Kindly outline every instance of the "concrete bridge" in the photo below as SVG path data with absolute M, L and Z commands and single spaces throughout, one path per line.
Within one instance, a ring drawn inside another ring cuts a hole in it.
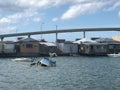
M 56 39 L 57 41 L 57 37 L 58 33 L 62 33 L 75 32 L 83 32 L 83 36 L 85 39 L 85 32 L 98 31 L 120 31 L 120 27 L 106 27 L 102 28 L 86 28 L 72 29 L 66 29 L 56 30 L 42 31 L 30 32 L 20 33 L 6 34 L 0 35 L 1 40 L 2 42 L 5 37 L 9 37 L 22 36 L 26 36 L 30 37 L 31 35 L 44 34 L 50 34 L 55 33 L 56 35 Z

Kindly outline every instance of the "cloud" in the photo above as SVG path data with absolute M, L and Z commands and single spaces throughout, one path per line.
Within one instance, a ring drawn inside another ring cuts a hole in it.
M 120 12 L 119 10 L 118 16 L 120 17 Z
M 40 22 L 41 20 L 41 18 L 37 17 L 33 18 L 33 21 L 36 22 Z
M 28 9 L 40 9 L 43 8 L 41 9 L 51 7 L 56 4 L 54 4 L 55 2 L 55 0 L 2 0 L 4 1 L 1 0 L 0 3 L 0 11 L 4 11 L 15 12 L 20 12 L 21 10 L 21 12 Z
M 11 12 L 19 11 L 23 11 L 27 9 L 40 9 L 49 8 L 53 7 L 60 6 L 68 4 L 74 4 L 80 2 L 87 1 L 91 1 L 89 0 L 0 0 L 0 11 L 13 11 Z
M 13 31 L 18 28 L 16 27 L 19 26 L 20 23 L 20 26 L 24 26 L 28 24 L 30 24 L 28 23 L 34 21 L 35 22 L 39 22 L 41 20 L 40 15 L 38 12 L 32 10 L 28 10 L 23 12 L 18 12 L 11 15 L 9 15 L 5 17 L 0 18 L 0 32 L 3 32 L 3 29 L 5 30 L 4 33 L 6 30 L 6 33 L 8 33 L 8 29 L 9 29 L 10 33 L 12 29 Z
M 3 12 L 8 11 L 18 11 L 16 12 L 21 11 L 23 11 L 25 7 L 20 7 L 18 1 L 19 0 L 14 1 L 16 0 L 2 0 L 4 1 L 1 0 L 0 3 L 0 11 L 5 11 Z
M 105 4 L 103 3 L 107 3 L 112 6 L 109 8 L 113 9 L 117 7 L 120 7 L 120 0 L 0 0 L 0 11 L 13 11 L 11 12 L 18 11 L 23 11 L 27 9 L 39 9 L 50 8 L 58 6 L 66 5 L 68 4 L 70 5 L 69 9 L 71 9 L 71 7 L 73 7 L 77 5 L 78 7 L 78 5 L 82 5 L 81 8 L 83 5 L 83 8 L 85 4 L 89 4 L 90 3 L 91 5 L 95 3 L 97 4 L 96 6 L 100 4 L 100 3 Z
M 108 4 L 110 4 L 110 7 L 106 10 L 111 11 L 117 9 L 115 8 L 120 8 L 120 0 L 116 0 L 114 1 L 110 1 L 112 2 Z
M 94 13 L 102 8 L 105 4 L 105 2 L 86 2 L 88 3 L 84 2 L 86 3 L 81 3 L 71 6 L 61 17 L 62 20 L 66 20 L 74 18 L 84 14 L 89 14 Z
M 27 11 L 29 10 L 23 12 L 19 12 L 8 16 L 6 17 L 1 18 L 0 20 L 0 24 L 6 24 L 4 23 L 13 24 L 19 22 L 20 20 L 31 19 L 31 17 L 39 16 L 38 15 L 38 13 L 32 10 Z
M 1 34 L 10 33 L 14 33 L 17 28 L 16 26 L 8 25 L 10 26 L 3 25 L 5 26 L 0 26 L 0 32 Z
M 51 20 L 54 22 L 61 20 L 66 20 L 73 19 L 85 14 L 93 14 L 99 11 L 101 11 L 105 9 L 109 11 L 114 10 L 117 8 L 120 8 L 120 0 L 0 0 L 0 14 L 1 12 L 0 19 L 0 29 L 1 31 L 3 27 L 4 29 L 6 28 L 2 26 L 4 26 L 9 27 L 5 29 L 7 30 L 10 29 L 10 30 L 18 28 L 17 27 L 17 26 L 19 23 L 25 25 L 23 24 L 28 24 L 34 22 L 40 22 L 42 20 L 41 13 L 44 13 L 45 10 L 45 13 L 50 14 L 47 11 L 50 9 L 58 7 L 63 8 L 65 5 L 65 9 L 58 15 L 57 13 L 56 17 L 54 13 L 54 18 Z M 59 16 L 61 17 L 57 17 L 57 15 Z M 119 15 L 120 17 L 120 12 Z
M 59 18 L 53 18 L 52 21 L 55 22 L 59 20 Z
M 19 4 L 19 6 L 29 8 L 40 8 L 43 7 L 41 8 L 47 7 L 53 2 L 49 0 L 17 0 Z
M 120 7 L 120 0 L 64 0 L 63 2 L 64 4 L 69 2 L 70 3 L 72 4 L 69 6 L 68 10 L 64 12 L 61 16 L 60 18 L 59 16 L 59 20 L 67 20 L 79 17 L 80 16 L 86 14 L 93 14 L 99 11 L 106 11 L 107 10 L 108 11 L 115 10 L 115 9 Z M 59 1 L 59 3 L 63 3 L 61 2 Z

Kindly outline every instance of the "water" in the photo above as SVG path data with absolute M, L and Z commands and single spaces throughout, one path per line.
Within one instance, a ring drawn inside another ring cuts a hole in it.
M 30 62 L 14 62 L 10 59 L 12 58 L 4 59 L 0 59 L 0 90 L 120 90 L 120 58 L 104 57 L 83 57 L 81 56 L 77 57 L 56 57 L 52 59 L 57 61 L 57 66 L 55 67 L 48 67 L 34 66 L 30 67 Z M 41 59 L 42 58 L 38 58 L 37 61 Z

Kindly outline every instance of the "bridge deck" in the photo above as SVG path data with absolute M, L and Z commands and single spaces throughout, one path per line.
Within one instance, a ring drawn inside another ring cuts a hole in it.
M 69 29 L 55 30 L 44 31 L 30 32 L 20 33 L 6 34 L 0 35 L 0 38 L 9 37 L 20 36 L 24 36 L 28 35 L 28 36 L 32 35 L 43 34 L 48 34 L 57 33 L 61 33 L 74 32 L 85 32 L 98 31 L 120 31 L 120 27 L 113 27 L 109 28 L 87 28 L 73 29 Z

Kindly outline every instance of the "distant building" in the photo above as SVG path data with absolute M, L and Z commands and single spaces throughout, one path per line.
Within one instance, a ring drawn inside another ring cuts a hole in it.
M 70 42 L 71 41 L 66 41 L 64 42 L 59 42 L 57 43 L 57 47 L 61 50 L 63 54 L 69 54 L 67 55 L 74 54 L 78 54 L 78 44 Z
M 81 42 L 79 45 L 79 52 L 80 54 L 89 55 L 106 55 L 110 53 L 119 53 L 120 51 L 120 42 L 114 40 L 109 38 L 101 38 L 93 40 L 96 42 Z
M 39 45 L 40 49 L 39 47 L 39 51 L 40 55 L 49 55 L 49 53 L 52 53 L 61 54 L 61 52 L 57 47 L 55 43 L 47 42 L 40 42 Z
M 110 43 L 112 44 L 108 44 L 108 53 L 119 53 L 120 51 L 120 43 L 112 43 L 114 44 Z
M 57 39 L 57 43 L 65 43 L 65 39 Z
M 0 53 L 3 54 L 4 53 L 5 54 L 9 54 L 16 53 L 15 47 L 15 43 L 11 41 L 3 41 L 1 42 L 0 43 Z
M 36 40 L 31 38 L 28 38 L 24 39 L 20 39 L 20 40 L 16 42 L 16 48 L 17 52 L 24 55 L 29 54 L 27 55 L 35 54 L 39 54 L 39 41 Z
M 89 55 L 106 55 L 107 53 L 107 49 L 108 51 L 107 46 L 107 44 L 105 43 L 82 43 L 80 46 L 79 50 L 80 54 Z
M 108 45 L 108 52 L 106 53 L 119 53 L 120 51 L 120 42 L 117 37 L 117 41 L 115 37 L 115 39 L 107 38 L 101 38 L 96 40 L 96 41 L 100 43 L 107 43 Z

